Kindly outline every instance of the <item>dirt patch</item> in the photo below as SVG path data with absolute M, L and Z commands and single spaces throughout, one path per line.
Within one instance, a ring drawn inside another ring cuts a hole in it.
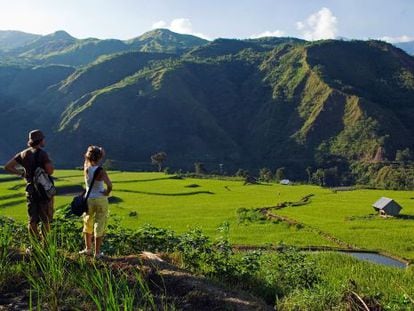
M 245 292 L 228 289 L 222 286 L 213 283 L 204 277 L 195 275 L 172 264 L 162 259 L 161 255 L 148 252 L 143 252 L 142 254 L 119 257 L 111 257 L 107 256 L 98 262 L 88 257 L 87 259 L 91 264 L 106 265 L 116 274 L 121 274 L 130 276 L 131 283 L 136 281 L 136 273 L 138 272 L 148 283 L 151 291 L 155 298 L 156 303 L 161 307 L 165 302 L 174 304 L 178 310 L 196 310 L 200 311 L 223 310 L 239 310 L 243 311 L 254 310 L 273 310 L 273 307 L 268 305 L 261 300 Z M 30 310 L 28 305 L 29 299 L 28 284 L 21 284 L 0 293 L 0 311 L 5 310 Z M 18 261 L 27 260 L 27 255 L 20 251 L 11 251 L 11 261 Z M 74 254 L 65 254 L 67 260 L 71 262 L 77 261 L 80 255 Z
M 139 269 L 151 285 L 151 289 L 155 294 L 166 295 L 169 301 L 173 301 L 178 308 L 182 310 L 198 310 L 202 311 L 219 310 L 274 310 L 261 300 L 246 293 L 227 289 L 211 282 L 202 276 L 196 276 L 165 261 L 159 255 L 144 251 L 141 255 L 116 258 L 105 258 L 106 262 L 112 267 L 116 269 L 122 269 L 124 272 L 130 269 Z
M 0 294 L 0 311 L 7 310 L 29 310 L 29 301 L 30 293 L 29 286 L 25 280 L 17 279 L 13 279 L 13 282 L 11 282 L 1 289 Z

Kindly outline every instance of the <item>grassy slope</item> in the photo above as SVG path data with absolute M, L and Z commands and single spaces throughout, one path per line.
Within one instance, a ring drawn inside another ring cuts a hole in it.
M 297 220 L 313 228 L 317 228 L 357 247 L 380 250 L 408 258 L 414 259 L 412 229 L 413 219 L 385 219 L 369 216 L 373 211 L 370 205 L 381 196 L 387 196 L 395 199 L 404 207 L 403 214 L 414 218 L 414 210 L 410 192 L 398 191 L 360 190 L 334 193 L 329 190 L 313 186 L 293 186 L 267 185 L 243 186 L 241 181 L 233 181 L 198 179 L 174 180 L 167 175 L 156 173 L 130 173 L 112 172 L 111 177 L 114 183 L 114 196 L 119 198 L 118 202 L 111 205 L 111 215 L 121 216 L 121 222 L 126 226 L 132 228 L 148 223 L 160 227 L 167 227 L 181 233 L 192 227 L 199 226 L 209 235 L 216 236 L 216 227 L 225 221 L 231 222 L 231 239 L 233 243 L 259 245 L 282 242 L 299 246 L 314 245 L 335 245 L 307 228 L 299 229 L 280 223 L 256 223 L 242 226 L 237 223 L 236 210 L 241 207 L 251 208 L 276 205 L 278 202 L 299 200 L 303 196 L 311 193 L 315 195 L 309 205 L 286 208 L 276 212 Z M 23 222 L 26 218 L 26 212 L 21 181 L 0 181 L 0 214 L 11 216 Z M 80 171 L 58 171 L 57 186 L 81 184 L 82 178 Z M 57 196 L 55 207 L 63 206 L 71 201 L 71 196 Z M 138 217 L 128 216 L 131 211 L 137 211 Z M 186 188 L 191 184 L 199 184 L 198 188 Z M 7 177 L 3 175 L 0 180 Z

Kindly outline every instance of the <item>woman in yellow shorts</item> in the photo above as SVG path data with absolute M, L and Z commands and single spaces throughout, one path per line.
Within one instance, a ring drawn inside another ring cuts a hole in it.
M 90 255 L 94 254 L 95 258 L 99 258 L 103 256 L 100 250 L 103 240 L 108 218 L 108 197 L 112 189 L 112 184 L 105 170 L 101 168 L 96 177 L 88 199 L 88 210 L 86 214 L 84 214 L 84 224 L 83 231 L 85 244 L 86 248 L 78 253 L 83 254 Z M 84 170 L 85 182 L 87 190 L 89 189 L 91 183 L 96 169 L 98 169 L 105 154 L 103 148 L 96 146 L 89 146 L 85 154 Z M 92 251 L 92 239 L 93 235 L 95 239 L 94 251 Z M 107 186 L 105 190 L 104 184 Z

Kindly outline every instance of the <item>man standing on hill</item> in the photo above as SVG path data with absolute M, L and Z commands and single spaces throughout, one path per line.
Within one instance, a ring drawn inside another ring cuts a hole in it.
M 33 181 L 35 171 L 37 167 L 41 167 L 48 175 L 52 175 L 54 171 L 53 165 L 46 152 L 42 149 L 45 145 L 45 137 L 40 130 L 34 130 L 29 133 L 28 148 L 15 155 L 5 166 L 5 170 L 11 173 L 26 179 L 26 193 L 28 210 L 29 222 L 28 228 L 30 233 L 40 239 L 40 234 L 38 228 L 39 223 L 41 222 L 43 226 L 43 237 L 50 229 L 50 223 L 53 217 L 53 198 L 48 198 L 43 196 L 35 189 Z

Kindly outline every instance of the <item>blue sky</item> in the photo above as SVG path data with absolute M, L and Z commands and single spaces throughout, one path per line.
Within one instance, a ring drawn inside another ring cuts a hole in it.
M 177 32 L 193 34 L 210 39 L 219 37 L 232 38 L 247 38 L 265 35 L 290 36 L 313 40 L 337 37 L 354 38 L 358 39 L 381 38 L 393 42 L 414 40 L 414 0 L 284 0 L 208 0 L 204 1 L 188 0 L 39 0 L 0 0 L 0 30 L 19 30 L 32 33 L 47 34 L 59 30 L 66 30 L 75 37 L 84 38 L 88 37 L 130 39 L 156 27 L 168 28 Z

